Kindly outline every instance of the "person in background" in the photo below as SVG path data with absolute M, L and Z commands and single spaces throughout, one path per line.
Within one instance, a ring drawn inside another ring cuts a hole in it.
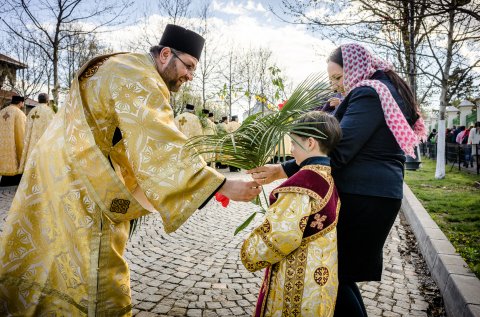
M 465 126 L 461 126 L 457 128 L 455 134 L 455 142 L 458 144 L 462 144 L 462 140 L 466 130 L 466 128 Z
M 188 138 L 190 138 L 194 136 L 198 136 L 203 134 L 202 126 L 199 118 L 195 113 L 195 106 L 191 104 L 187 104 L 183 113 L 179 115 L 175 118 L 175 123 L 179 130 Z
M 240 123 L 238 121 L 238 117 L 237 115 L 233 115 L 231 118 L 231 120 L 227 123 L 227 127 L 226 129 L 228 133 L 231 133 L 235 131 L 240 127 Z
M 240 124 L 238 121 L 238 117 L 237 115 L 233 115 L 231 118 L 231 119 L 226 125 L 226 129 L 228 133 L 232 133 L 236 131 L 240 126 Z M 238 172 L 241 170 L 237 167 L 233 166 L 228 165 L 230 172 Z
M 212 120 L 213 118 L 213 113 L 212 113 L 207 109 L 202 109 L 202 114 L 204 117 L 202 122 L 203 135 L 215 135 L 216 133 L 216 127 Z M 211 164 L 215 162 L 215 154 L 209 153 L 207 154 L 202 154 L 202 155 L 205 160 L 209 165 L 214 167 L 215 164 Z M 210 114 L 212 115 L 210 118 Z
M 332 151 L 341 138 L 341 130 L 337 119 L 324 112 L 312 110 L 299 119 L 298 123 L 308 123 L 309 127 L 296 131 L 308 134 L 314 134 L 314 137 L 306 137 L 296 134 L 291 134 L 292 142 L 292 154 L 296 163 L 302 168 L 270 193 L 270 206 L 261 225 L 256 228 L 243 243 L 241 250 L 241 260 L 245 267 L 251 272 L 266 268 L 265 275 L 253 316 L 309 316 L 324 317 L 333 315 L 338 286 L 337 263 L 337 239 L 336 226 L 340 204 L 338 194 L 331 175 L 330 160 L 327 155 Z
M 227 130 L 228 120 L 228 116 L 222 116 L 221 120 L 220 121 L 217 125 L 217 132 L 221 134 L 223 133 L 227 133 L 228 132 Z
M 22 158 L 20 164 L 19 170 L 23 172 L 26 163 L 35 145 L 41 137 L 48 126 L 51 122 L 55 114 L 49 104 L 49 98 L 48 94 L 44 93 L 40 93 L 38 96 L 38 100 L 39 104 L 32 109 L 27 116 L 25 137 L 24 146 L 22 154 Z
M 475 126 L 470 129 L 470 131 L 468 139 L 467 144 L 471 145 L 471 167 L 473 167 L 473 157 L 475 156 L 477 160 L 477 164 L 478 162 L 478 150 L 477 148 L 480 143 L 480 122 L 476 121 Z
M 383 264 L 383 246 L 400 209 L 403 196 L 404 163 L 407 155 L 415 157 L 414 150 L 421 140 L 426 139 L 425 127 L 413 94 L 407 83 L 394 71 L 389 63 L 376 56 L 359 44 L 346 44 L 335 49 L 329 57 L 327 70 L 334 89 L 346 96 L 335 112 L 335 117 L 339 120 L 343 136 L 336 148 L 330 154 L 333 177 L 342 203 L 337 227 L 338 241 L 338 267 L 339 287 L 334 316 L 367 316 L 362 297 L 356 283 L 364 281 L 377 281 L 381 279 Z M 276 179 L 292 175 L 300 169 L 293 160 L 280 165 L 268 165 L 247 171 L 260 184 L 266 184 Z
M 19 184 L 22 174 L 20 167 L 24 145 L 25 129 L 26 116 L 23 110 L 25 98 L 17 95 L 12 97 L 10 105 L 0 110 L 0 166 L 1 186 L 14 186 Z
M 435 143 L 437 132 L 436 128 L 435 130 L 434 128 L 427 138 L 427 142 L 434 143 Z
M 161 214 L 163 230 L 168 233 L 175 231 L 197 210 L 203 207 L 217 193 L 239 201 L 250 201 L 262 191 L 256 182 L 229 179 L 207 166 L 206 162 L 191 149 L 186 148 L 187 137 L 176 128 L 170 102 L 171 92 L 177 92 L 184 83 L 192 80 L 206 40 L 198 34 L 177 25 L 167 24 L 159 44 L 144 53 L 115 53 L 96 57 L 89 61 L 76 73 L 66 102 L 33 149 L 7 218 L 0 243 L 0 306 L 4 316 L 132 316 L 129 268 L 123 256 L 131 228 L 131 223 L 150 213 Z

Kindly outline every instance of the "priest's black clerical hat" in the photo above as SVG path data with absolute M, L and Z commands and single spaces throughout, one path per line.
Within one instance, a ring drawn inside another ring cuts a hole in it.
M 209 112 L 208 117 L 214 117 L 214 113 L 213 112 Z
M 236 115 L 234 115 L 230 118 L 233 120 L 239 119 L 238 118 L 238 116 Z
M 223 116 L 222 119 L 224 121 L 226 121 L 228 118 L 228 116 Z
M 24 102 L 25 100 L 25 98 L 21 96 L 15 95 L 16 96 L 12 96 L 12 100 L 11 103 L 14 104 L 18 104 L 20 102 Z
M 191 104 L 186 104 L 186 109 L 190 110 L 194 110 L 195 106 Z
M 207 109 L 202 109 L 202 113 L 208 115 L 209 114 L 209 110 Z
M 172 48 L 181 52 L 189 54 L 199 60 L 204 46 L 205 40 L 202 36 L 190 30 L 188 30 L 180 26 L 171 24 L 167 24 L 159 44 L 160 45 Z

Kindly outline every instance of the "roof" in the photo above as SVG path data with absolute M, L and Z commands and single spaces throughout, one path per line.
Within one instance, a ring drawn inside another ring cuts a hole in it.
M 0 89 L 0 109 L 1 107 L 3 102 L 8 101 L 10 101 L 14 95 L 18 95 L 18 93 L 14 91 L 9 91 Z M 38 105 L 38 102 L 32 99 L 28 98 L 26 98 L 25 103 L 26 106 L 34 106 Z
M 23 69 L 28 67 L 27 65 L 16 60 L 3 54 L 0 54 L 0 63 L 6 63 L 15 66 L 15 68 L 19 69 Z

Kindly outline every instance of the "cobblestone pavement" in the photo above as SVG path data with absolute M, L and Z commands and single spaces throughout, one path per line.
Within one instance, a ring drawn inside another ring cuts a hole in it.
M 176 232 L 168 235 L 163 231 L 160 215 L 148 216 L 129 242 L 125 256 L 130 266 L 132 295 L 134 307 L 133 312 L 137 317 L 154 316 L 251 316 L 262 277 L 262 272 L 250 273 L 244 268 L 239 257 L 239 250 L 244 237 L 261 220 L 259 215 L 254 223 L 237 236 L 233 236 L 234 229 L 255 210 L 251 204 L 231 202 L 228 208 L 223 208 L 217 201 L 210 201 L 205 208 L 197 212 Z M 427 312 L 429 304 L 422 291 L 422 283 L 426 276 L 419 276 L 409 258 L 406 240 L 406 228 L 398 217 L 384 248 L 384 272 L 381 282 L 359 283 L 369 316 L 428 316 Z M 0 188 L 0 230 L 14 195 L 15 187 Z M 224 173 L 231 177 L 243 178 L 248 176 L 240 173 Z M 275 184 L 265 186 L 268 193 Z

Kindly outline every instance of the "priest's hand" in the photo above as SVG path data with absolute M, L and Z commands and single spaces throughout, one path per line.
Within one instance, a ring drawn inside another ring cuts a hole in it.
M 222 186 L 218 192 L 219 193 L 235 201 L 243 201 L 247 202 L 252 200 L 261 193 L 261 187 L 257 183 L 253 181 L 233 180 L 227 179 L 223 186 Z
M 281 164 L 269 164 L 246 171 L 247 174 L 251 174 L 252 178 L 257 184 L 262 185 L 268 184 L 274 181 L 279 179 L 286 178 L 287 176 L 282 167 Z

